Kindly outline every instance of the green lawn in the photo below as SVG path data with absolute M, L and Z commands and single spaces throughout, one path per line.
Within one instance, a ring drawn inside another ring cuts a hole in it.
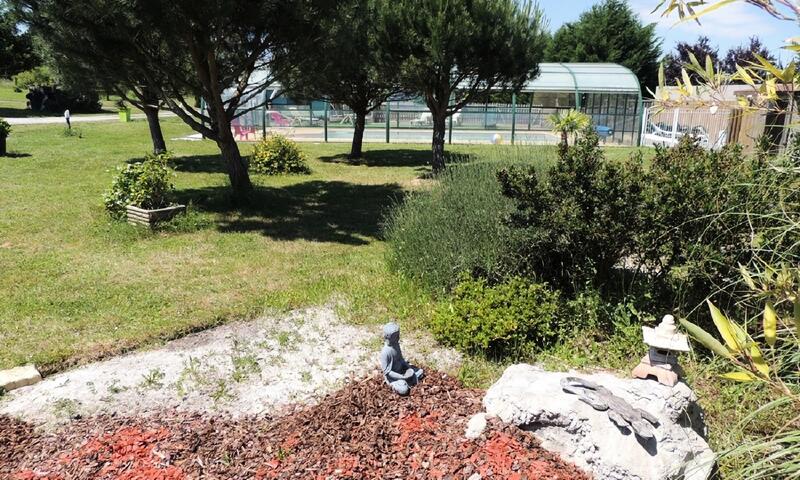
M 8 142 L 12 157 L 0 158 L 0 345 L 0 369 L 32 361 L 49 371 L 74 363 L 166 339 L 232 319 L 251 318 L 271 309 L 285 309 L 318 304 L 341 298 L 351 306 L 344 312 L 355 322 L 380 322 L 392 316 L 414 325 L 430 307 L 430 298 L 386 270 L 379 223 L 387 206 L 401 199 L 405 190 L 425 184 L 429 146 L 368 144 L 365 160 L 353 164 L 345 161 L 346 144 L 303 144 L 311 159 L 312 175 L 277 178 L 254 177 L 256 188 L 253 205 L 239 212 L 227 202 L 227 180 L 213 143 L 169 140 L 190 133 L 186 126 L 172 119 L 164 122 L 165 135 L 177 158 L 176 184 L 181 200 L 191 203 L 193 214 L 180 224 L 181 232 L 150 232 L 109 220 L 100 204 L 117 166 L 140 157 L 150 148 L 145 121 L 80 125 L 83 138 L 63 136 L 61 126 L 16 127 Z M 490 156 L 502 148 L 519 155 L 552 156 L 555 150 L 545 147 L 452 146 L 452 151 Z M 610 149 L 609 154 L 618 158 L 630 153 L 625 149 Z

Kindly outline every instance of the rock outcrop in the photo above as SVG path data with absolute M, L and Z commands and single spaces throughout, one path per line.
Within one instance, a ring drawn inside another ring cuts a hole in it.
M 706 480 L 714 467 L 714 455 L 704 438 L 706 434 L 702 411 L 692 390 L 682 382 L 671 388 L 653 381 L 634 379 L 623 379 L 604 373 L 585 375 L 573 372 L 567 373 L 546 372 L 534 366 L 521 364 L 508 367 L 501 378 L 487 392 L 483 401 L 487 413 L 531 432 L 541 440 L 543 447 L 561 454 L 564 459 L 574 463 L 599 479 L 610 480 Z M 562 390 L 562 380 L 567 377 L 578 377 L 600 385 L 635 408 L 648 413 L 659 421 L 654 430 L 654 438 L 646 439 L 611 421 L 607 412 L 597 410 L 575 395 Z

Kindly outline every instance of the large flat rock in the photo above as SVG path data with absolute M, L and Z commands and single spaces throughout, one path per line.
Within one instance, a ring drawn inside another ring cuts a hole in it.
M 706 480 L 714 467 L 714 455 L 704 438 L 705 432 L 702 411 L 692 390 L 682 382 L 671 388 L 650 380 L 622 379 L 607 373 L 590 374 L 546 372 L 535 366 L 521 364 L 508 367 L 501 378 L 487 392 L 483 401 L 487 413 L 530 431 L 541 440 L 544 447 L 556 452 L 601 480 Z M 603 386 L 635 407 L 645 410 L 658 418 L 659 424 L 655 430 L 655 440 L 644 441 L 629 430 L 617 427 L 608 417 L 606 412 L 598 411 L 580 400 L 578 396 L 563 392 L 560 381 L 567 376 L 583 378 Z
M 0 390 L 7 392 L 19 388 L 35 384 L 41 381 L 42 377 L 34 365 L 27 365 L 5 370 L 0 370 Z

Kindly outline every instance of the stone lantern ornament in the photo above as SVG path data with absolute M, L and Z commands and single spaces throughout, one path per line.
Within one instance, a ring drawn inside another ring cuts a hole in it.
M 642 327 L 644 340 L 649 347 L 648 354 L 642 359 L 640 364 L 631 372 L 634 377 L 642 379 L 655 378 L 659 383 L 671 387 L 675 386 L 683 372 L 677 361 L 678 352 L 689 352 L 689 343 L 686 335 L 679 333 L 673 315 L 666 315 L 656 328 Z

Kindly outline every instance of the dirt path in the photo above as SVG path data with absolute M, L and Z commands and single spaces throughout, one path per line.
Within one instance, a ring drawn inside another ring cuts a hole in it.
M 228 414 L 232 416 L 274 414 L 286 405 L 311 402 L 339 388 L 351 377 L 362 378 L 377 367 L 377 356 L 381 343 L 380 326 L 362 327 L 345 324 L 337 316 L 332 306 L 292 312 L 288 315 L 230 324 L 172 341 L 160 348 L 137 352 L 84 366 L 48 377 L 39 384 L 13 391 L 0 398 L 0 414 L 18 418 L 37 425 L 51 426 L 73 419 L 101 414 L 145 414 L 167 408 L 178 411 Z M 460 361 L 459 355 L 451 350 L 433 348 L 431 338 L 404 335 L 403 342 L 406 355 L 415 361 L 446 371 L 455 369 Z

